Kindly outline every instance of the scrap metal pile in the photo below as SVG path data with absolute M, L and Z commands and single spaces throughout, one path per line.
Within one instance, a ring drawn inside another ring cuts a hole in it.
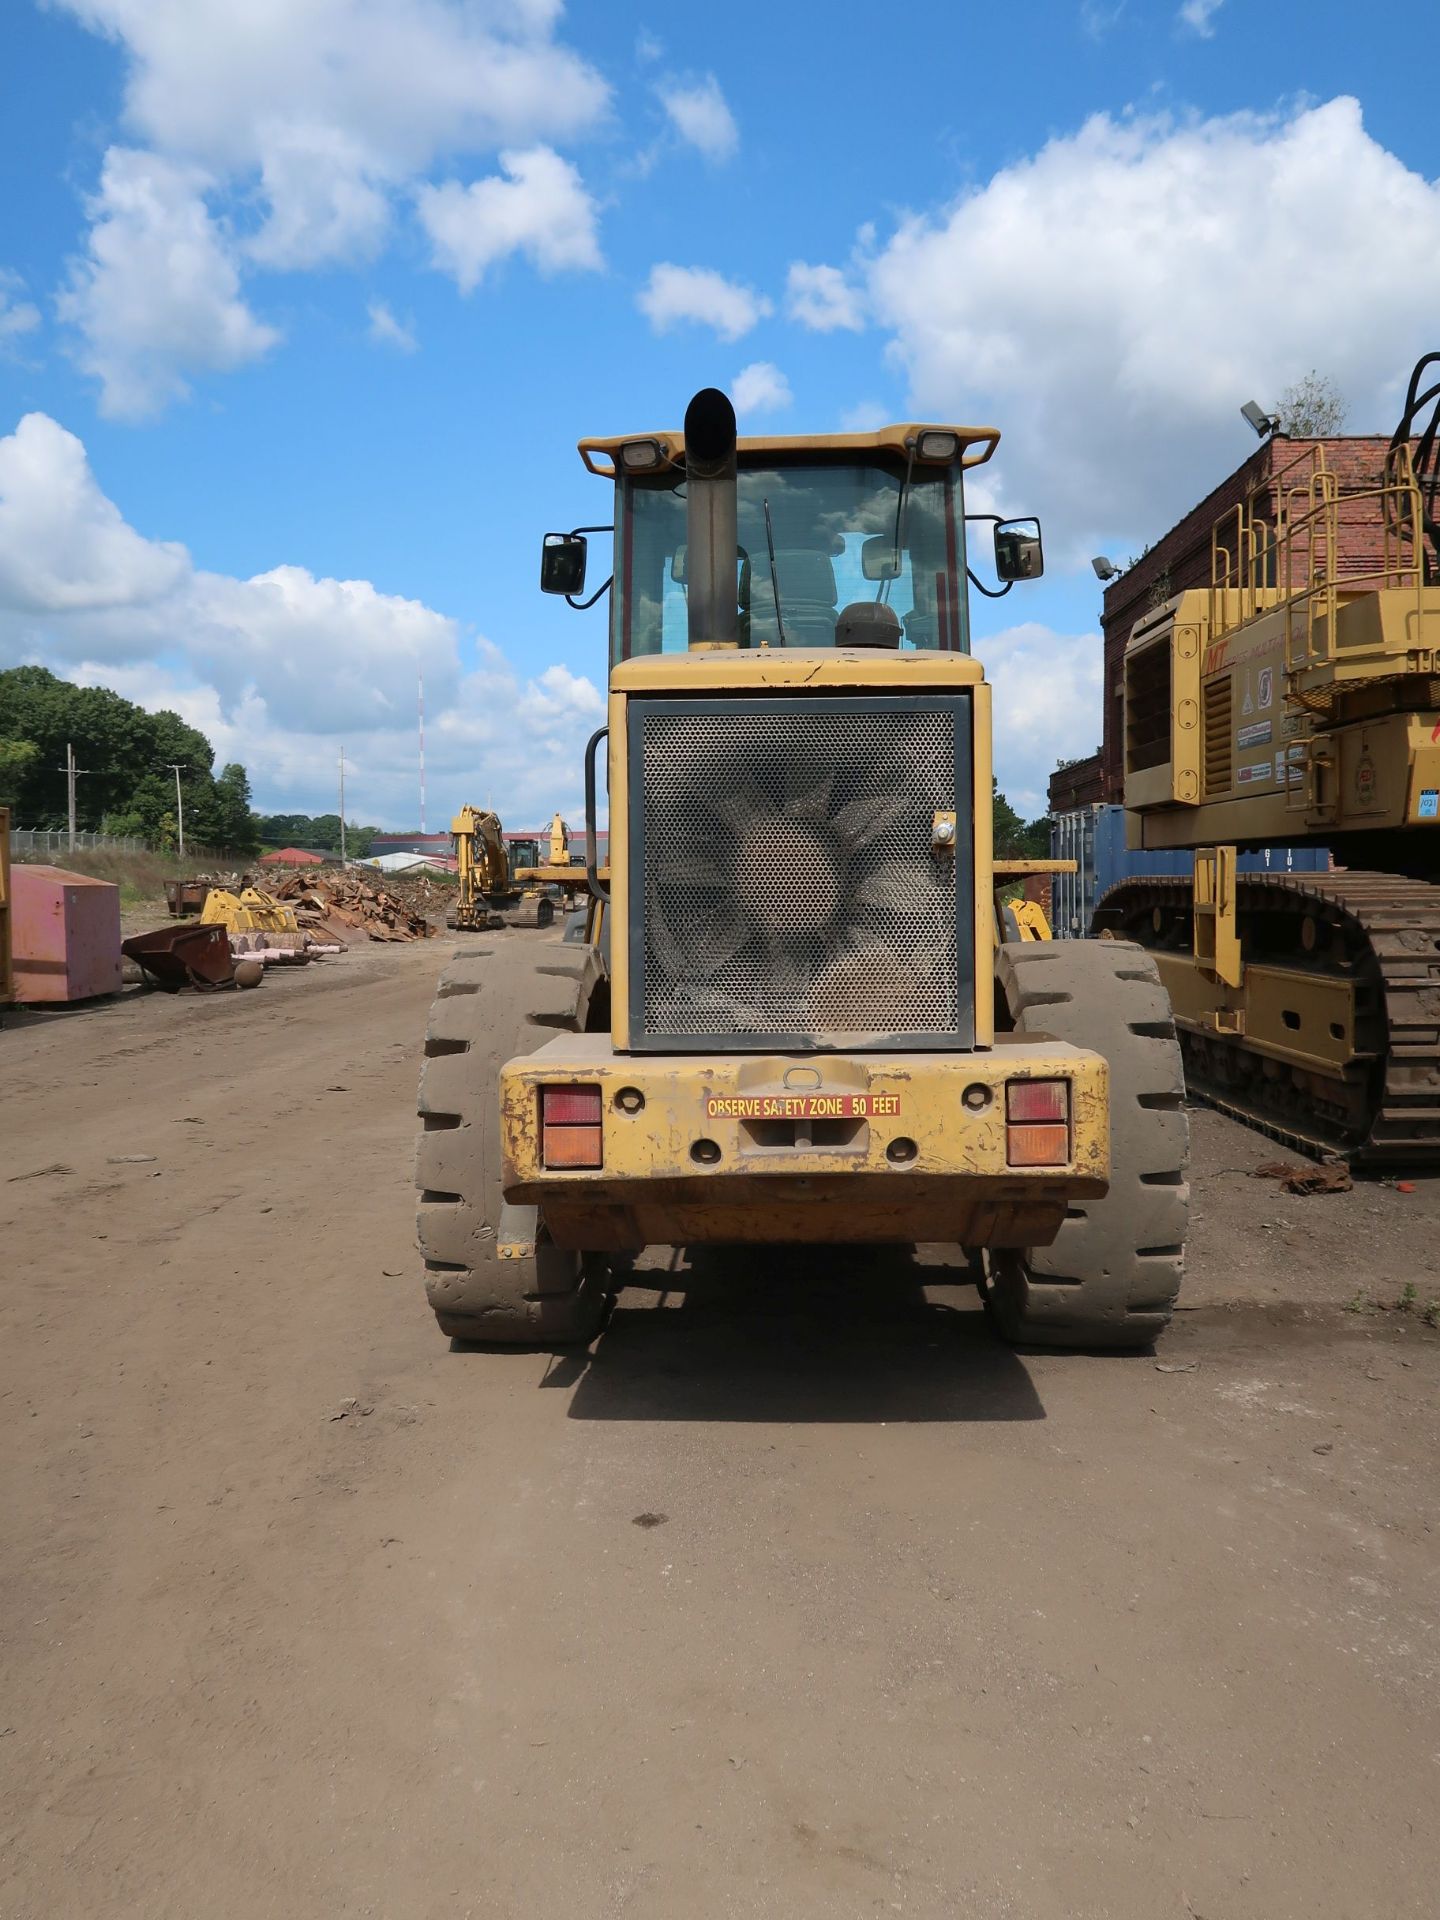
M 274 896 L 291 905 L 300 931 L 342 943 L 358 932 L 377 942 L 405 942 L 431 937 L 437 930 L 418 909 L 417 886 L 429 890 L 429 883 L 421 880 L 380 887 L 363 880 L 352 870 L 317 874 L 312 870 L 293 872 L 273 888 Z

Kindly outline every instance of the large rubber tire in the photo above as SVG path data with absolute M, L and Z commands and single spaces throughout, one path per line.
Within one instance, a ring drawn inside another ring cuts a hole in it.
M 1009 942 L 999 950 L 996 975 L 1017 1032 L 1065 1041 L 1101 1054 L 1109 1062 L 1112 1178 L 1106 1197 L 1075 1204 L 1051 1246 L 988 1256 L 984 1298 L 993 1321 L 1005 1337 L 1019 1344 L 1078 1349 L 1147 1348 L 1168 1324 L 1181 1283 L 1188 1218 L 1188 1132 L 1182 1061 L 1170 1003 L 1151 958 L 1138 946 L 1120 941 Z
M 534 1347 L 586 1344 L 600 1331 L 611 1299 L 603 1260 L 553 1246 L 538 1221 L 534 1257 L 501 1260 L 496 1251 L 502 1209 L 498 1093 L 499 1068 L 510 1058 L 532 1052 L 560 1031 L 574 1030 L 588 986 L 582 971 L 557 943 L 515 945 L 506 941 L 456 958 L 442 977 L 429 1019 L 419 1099 L 421 1126 L 417 1147 L 418 1238 L 425 1265 L 427 1295 L 443 1334 L 461 1340 Z

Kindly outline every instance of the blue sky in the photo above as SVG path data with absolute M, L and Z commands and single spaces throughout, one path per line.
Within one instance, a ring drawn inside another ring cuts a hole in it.
M 251 770 L 258 802 L 272 808 L 328 808 L 343 740 L 352 810 L 391 825 L 415 822 L 413 663 L 426 661 L 431 825 L 466 799 L 494 802 L 515 823 L 578 807 L 578 754 L 604 685 L 604 620 L 540 598 L 534 583 L 542 531 L 608 517 L 607 495 L 574 456 L 577 435 L 675 424 L 693 388 L 715 381 L 749 402 L 741 425 L 795 431 L 910 417 L 994 422 L 1006 436 L 986 497 L 1046 523 L 1048 578 L 976 613 L 976 647 L 996 681 L 1001 781 L 1026 811 L 1040 810 L 1047 769 L 1100 736 L 1098 598 L 1087 555 L 1137 552 L 1254 445 L 1236 409 L 1318 366 L 1347 394 L 1352 430 L 1389 429 L 1409 364 L 1440 339 L 1440 153 L 1420 63 L 1396 58 L 1433 30 L 1433 6 L 1398 3 L 1384 22 L 1351 5 L 1045 0 L 1025 8 L 729 5 L 724 11 L 484 0 L 12 0 L 0 13 L 0 665 L 27 658 L 183 712 Z

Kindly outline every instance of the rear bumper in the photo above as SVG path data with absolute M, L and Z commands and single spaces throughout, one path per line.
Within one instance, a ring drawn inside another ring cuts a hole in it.
M 951 1242 L 973 1247 L 1041 1245 L 1052 1240 L 1071 1202 L 1105 1193 L 1109 1177 L 1108 1072 L 1101 1057 L 1056 1041 L 1002 1041 L 992 1051 L 951 1055 L 616 1055 L 607 1035 L 569 1035 L 503 1067 L 500 1087 L 505 1199 L 515 1205 L 539 1205 L 551 1236 L 561 1245 L 599 1250 L 713 1242 Z M 1007 1164 L 1005 1085 L 1027 1077 L 1070 1081 L 1070 1159 L 1060 1167 L 1022 1168 Z M 545 1168 L 540 1123 L 540 1088 L 557 1082 L 600 1086 L 604 1164 L 594 1171 Z

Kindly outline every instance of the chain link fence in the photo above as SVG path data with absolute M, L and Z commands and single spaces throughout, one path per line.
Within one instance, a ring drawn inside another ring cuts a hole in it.
M 148 842 L 139 836 L 118 836 L 92 831 L 77 830 L 72 843 L 68 830 L 12 829 L 10 838 L 12 855 L 49 855 L 85 850 L 104 850 L 129 853 L 142 853 L 149 850 Z

